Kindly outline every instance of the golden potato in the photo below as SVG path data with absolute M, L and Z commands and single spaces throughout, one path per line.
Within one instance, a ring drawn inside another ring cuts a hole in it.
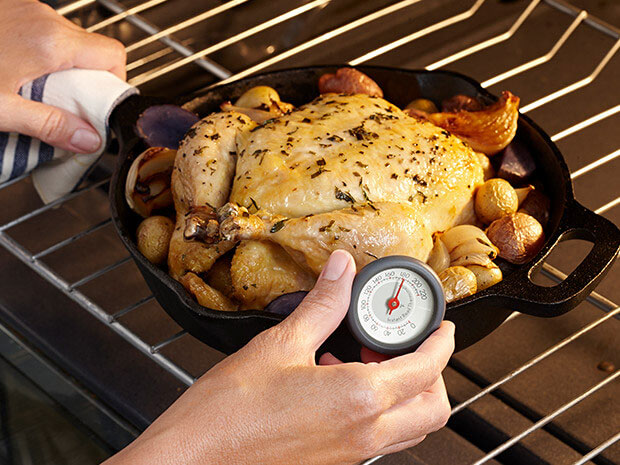
M 438 111 L 436 105 L 430 100 L 422 98 L 419 98 L 414 100 L 407 105 L 405 109 L 412 109 L 420 111 L 427 113 L 434 113 Z
M 503 217 L 493 222 L 487 229 L 487 235 L 493 244 L 498 247 L 500 257 L 514 264 L 521 264 L 525 263 L 534 257 L 540 250 L 544 244 L 545 238 L 542 226 L 536 219 L 531 216 L 521 212 L 517 212 Z
M 248 241 L 242 241 L 236 249 L 231 266 L 231 275 L 234 295 L 242 304 L 242 308 L 262 309 L 270 302 L 280 295 L 301 290 L 310 290 L 314 285 L 315 277 L 296 263 L 281 246 L 270 242 Z
M 165 263 L 168 255 L 169 245 L 174 228 L 174 224 L 169 218 L 162 216 L 151 216 L 142 221 L 138 227 L 136 235 L 137 237 L 137 245 L 140 252 L 152 263 L 158 265 Z
M 485 224 L 489 224 L 505 215 L 516 212 L 518 207 L 518 198 L 516 193 L 512 186 L 506 180 L 498 178 L 493 178 L 485 182 L 477 191 L 475 197 L 475 209 L 477 217 Z

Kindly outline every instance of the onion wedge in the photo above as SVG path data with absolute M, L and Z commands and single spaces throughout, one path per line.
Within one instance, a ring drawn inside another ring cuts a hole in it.
M 429 114 L 427 119 L 436 125 L 443 128 L 468 143 L 474 150 L 482 152 L 488 155 L 493 155 L 505 148 L 513 139 L 517 130 L 519 98 L 508 91 L 503 91 L 500 99 L 496 102 L 479 111 L 472 111 L 442 112 Z

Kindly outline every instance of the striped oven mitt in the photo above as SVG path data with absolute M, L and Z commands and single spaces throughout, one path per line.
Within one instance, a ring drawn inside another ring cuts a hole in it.
M 31 171 L 34 186 L 43 201 L 49 203 L 69 193 L 79 185 L 99 159 L 107 144 L 109 133 L 109 117 L 116 105 L 131 95 L 136 94 L 138 90 L 107 71 L 72 69 L 49 74 L 23 86 L 19 93 L 24 98 L 59 107 L 73 113 L 87 121 L 98 131 L 103 144 L 98 151 L 90 154 L 76 154 L 56 148 L 36 139 L 16 133 L 0 132 L 0 184 Z

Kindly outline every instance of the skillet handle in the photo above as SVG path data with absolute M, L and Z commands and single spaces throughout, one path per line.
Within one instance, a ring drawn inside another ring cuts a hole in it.
M 620 231 L 612 222 L 584 207 L 573 199 L 567 206 L 554 242 L 542 251 L 531 266 L 512 279 L 499 283 L 494 291 L 512 308 L 526 314 L 544 317 L 558 316 L 572 309 L 585 299 L 594 289 L 614 262 L 620 248 Z M 541 267 L 545 259 L 558 242 L 572 239 L 582 239 L 594 243 L 591 251 L 570 275 L 561 283 L 553 287 L 538 286 L 530 280 L 530 276 Z

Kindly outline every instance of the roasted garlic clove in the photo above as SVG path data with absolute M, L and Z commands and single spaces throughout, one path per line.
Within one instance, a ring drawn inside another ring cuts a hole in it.
M 442 236 L 442 240 L 446 245 L 450 258 L 450 266 L 460 266 L 477 265 L 489 267 L 494 265 L 492 260 L 496 258 L 498 254 L 498 249 L 492 243 L 482 230 L 473 225 L 460 225 L 446 231 Z
M 476 277 L 477 281 L 477 291 L 481 291 L 499 282 L 503 279 L 502 271 L 498 266 L 493 263 L 491 267 L 476 265 L 470 265 L 466 268 L 473 272 Z
M 468 111 L 462 110 L 454 112 L 444 112 L 428 114 L 428 119 L 436 125 L 441 127 L 465 141 L 476 151 L 480 151 L 488 155 L 493 155 L 507 146 L 515 136 L 517 128 L 519 98 L 507 91 L 503 91 L 501 98 L 495 103 L 479 111 Z
M 443 288 L 447 303 L 475 294 L 477 290 L 477 282 L 476 275 L 468 269 L 462 266 L 452 266 L 439 273 L 439 278 Z
M 234 105 L 230 102 L 226 102 L 220 105 L 221 111 L 233 111 L 247 115 L 254 121 L 260 124 L 270 119 L 278 117 L 291 111 L 294 107 L 293 105 L 280 100 L 280 97 L 276 90 L 267 86 L 256 86 L 247 91 L 236 101 Z
M 449 229 L 440 237 L 450 252 L 456 248 L 459 245 L 470 240 L 478 240 L 486 243 L 491 244 L 484 231 L 477 227 L 476 226 L 464 224 L 465 225 L 459 225 Z
M 433 248 L 430 253 L 427 263 L 436 273 L 439 273 L 450 266 L 450 255 L 448 250 L 446 246 L 441 239 L 441 234 L 437 233 L 433 236 L 434 244 Z
M 176 154 L 176 150 L 159 147 L 151 147 L 141 154 L 133 161 L 126 178 L 125 193 L 126 201 L 130 208 L 143 217 L 148 217 L 153 210 L 164 208 L 172 204 L 172 197 L 170 188 L 171 180 L 170 180 Z
M 533 185 L 528 185 L 528 186 L 521 188 L 514 189 L 518 199 L 518 203 L 519 207 L 520 208 L 525 200 L 531 192 L 535 189 Z

